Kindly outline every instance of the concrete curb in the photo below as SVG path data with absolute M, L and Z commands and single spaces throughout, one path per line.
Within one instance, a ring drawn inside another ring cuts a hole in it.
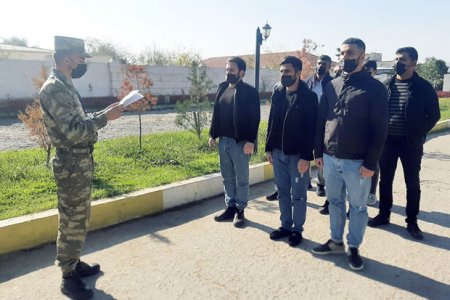
M 90 230 L 95 230 L 137 218 L 153 214 L 179 206 L 222 194 L 223 190 L 222 180 L 220 172 L 166 185 L 142 190 L 112 198 L 93 201 L 91 211 Z M 44 212 L 0 221 L 0 254 L 31 248 L 50 242 L 55 241 L 57 234 L 57 222 L 58 216 L 57 209 Z M 250 185 L 256 184 L 273 178 L 273 170 L 271 165 L 267 163 L 261 163 L 250 167 Z M 450 120 L 445 120 L 437 123 L 431 132 L 439 132 L 450 128 Z

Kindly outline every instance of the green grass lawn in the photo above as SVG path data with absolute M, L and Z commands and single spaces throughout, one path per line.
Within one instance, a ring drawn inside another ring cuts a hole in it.
M 132 137 L 108 140 L 97 143 L 94 155 L 96 168 L 92 195 L 94 199 L 109 197 L 145 188 L 158 186 L 219 171 L 218 149 L 209 149 L 207 145 L 207 135 L 205 131 L 203 140 L 199 140 L 194 134 L 186 132 L 172 132 L 168 133 L 151 134 L 143 137 L 143 151 L 139 152 L 138 137 Z M 0 220 L 42 211 L 56 207 L 56 188 L 51 170 L 45 166 L 45 152 L 40 149 L 22 150 L 0 152 Z M 259 152 L 252 157 L 251 164 L 264 161 L 265 134 L 268 122 L 262 122 L 259 134 Z
M 450 119 L 450 98 L 440 98 L 439 101 L 441 116 L 441 120 L 443 120 Z

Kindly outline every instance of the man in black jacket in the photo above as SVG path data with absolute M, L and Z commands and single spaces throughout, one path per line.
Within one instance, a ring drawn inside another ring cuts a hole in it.
M 332 62 L 330 57 L 327 55 L 321 55 L 317 61 L 315 74 L 306 79 L 305 82 L 310 90 L 316 93 L 320 101 L 322 95 L 324 87 L 333 79 L 330 75 L 329 72 Z M 318 168 L 318 179 L 316 193 L 318 196 L 322 197 L 326 196 L 325 187 L 325 180 L 323 176 L 323 169 Z M 326 200 L 323 207 L 320 211 L 321 214 L 328 214 L 328 201 Z
M 232 220 L 235 227 L 242 227 L 245 219 L 244 210 L 247 206 L 249 190 L 249 161 L 256 148 L 258 130 L 260 119 L 260 105 L 258 93 L 254 87 L 242 81 L 246 70 L 246 63 L 241 57 L 232 57 L 227 61 L 226 70 L 226 81 L 219 84 L 216 96 L 208 144 L 211 147 L 216 145 L 216 138 L 219 138 L 219 147 L 220 167 L 224 185 L 226 209 L 214 218 L 218 222 Z
M 365 57 L 365 45 L 362 40 L 355 38 L 349 38 L 342 43 L 341 50 L 341 59 L 343 59 L 343 75 L 333 80 L 325 87 L 320 103 L 317 128 L 315 153 L 317 167 L 323 167 L 327 186 L 327 196 L 329 203 L 331 239 L 324 244 L 312 249 L 313 254 L 322 255 L 344 252 L 343 236 L 346 219 L 346 203 L 345 198 L 347 189 L 350 207 L 349 232 L 347 236 L 349 265 L 354 270 L 362 270 L 363 262 L 359 252 L 359 247 L 362 243 L 368 217 L 367 212 L 367 202 L 371 181 L 373 175 L 387 135 L 387 91 L 383 84 L 369 75 L 363 68 Z
M 307 188 L 309 181 L 309 171 L 310 162 L 313 158 L 314 139 L 318 102 L 316 94 L 310 91 L 306 85 L 300 78 L 302 67 L 301 60 L 293 56 L 287 56 L 280 65 L 281 84 L 275 88 L 271 98 L 271 104 L 266 141 L 266 156 L 269 162 L 273 165 L 276 185 L 278 186 L 281 227 L 270 234 L 271 240 L 277 240 L 289 235 L 289 246 L 296 246 L 301 242 L 303 227 L 306 217 Z
M 374 227 L 389 224 L 390 212 L 393 202 L 392 187 L 397 164 L 399 157 L 402 164 L 407 193 L 406 216 L 407 229 L 414 239 L 423 240 L 423 235 L 417 224 L 417 216 L 419 212 L 420 197 L 421 193 L 419 176 L 423 151 L 423 145 L 429 132 L 440 118 L 438 97 L 431 84 L 416 73 L 415 68 L 418 58 L 418 52 L 412 47 L 405 47 L 397 50 L 395 67 L 396 75 L 387 82 L 389 97 L 389 122 L 388 137 L 380 161 L 380 197 L 379 214 L 368 222 L 369 226 Z

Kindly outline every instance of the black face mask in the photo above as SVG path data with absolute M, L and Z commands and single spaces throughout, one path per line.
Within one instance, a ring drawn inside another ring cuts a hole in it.
M 87 64 L 78 64 L 76 68 L 72 70 L 72 78 L 76 79 L 81 77 L 86 73 L 87 69 Z
M 396 73 L 397 74 L 401 76 L 402 75 L 405 73 L 408 67 L 408 66 L 400 62 L 398 62 L 394 65 L 394 69 Z
M 320 77 L 324 75 L 326 71 L 326 67 L 320 66 L 322 67 L 317 67 L 316 70 L 317 75 L 319 75 L 319 77 Z
M 226 74 L 226 81 L 230 84 L 236 84 L 239 80 L 240 79 L 238 75 L 234 74 Z
M 281 83 L 284 87 L 288 87 L 293 85 L 295 83 L 296 79 L 296 78 L 289 75 L 282 75 L 281 78 Z
M 345 59 L 343 63 L 343 71 L 347 73 L 351 73 L 352 72 L 357 68 L 358 64 L 357 59 Z

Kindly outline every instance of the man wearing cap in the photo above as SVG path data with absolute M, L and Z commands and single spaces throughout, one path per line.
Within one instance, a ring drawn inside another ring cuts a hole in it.
M 81 77 L 88 70 L 84 59 L 90 56 L 85 53 L 83 40 L 69 37 L 55 36 L 55 51 L 53 55 L 55 66 L 39 93 L 39 99 L 47 132 L 51 142 L 56 150 L 56 155 L 52 161 L 54 175 L 57 187 L 59 220 L 58 228 L 56 264 L 62 269 L 62 277 L 61 292 L 71 298 L 78 299 L 87 299 L 93 296 L 92 290 L 85 287 L 81 277 L 93 275 L 100 271 L 100 266 L 96 264 L 92 266 L 80 261 L 80 253 L 86 237 L 90 213 L 90 204 L 91 186 L 94 167 L 92 154 L 94 145 L 97 141 L 98 136 L 97 131 L 106 126 L 107 122 L 120 118 L 124 107 L 115 102 L 103 110 L 92 114 L 85 114 L 80 101 L 80 96 L 73 85 L 72 79 Z

